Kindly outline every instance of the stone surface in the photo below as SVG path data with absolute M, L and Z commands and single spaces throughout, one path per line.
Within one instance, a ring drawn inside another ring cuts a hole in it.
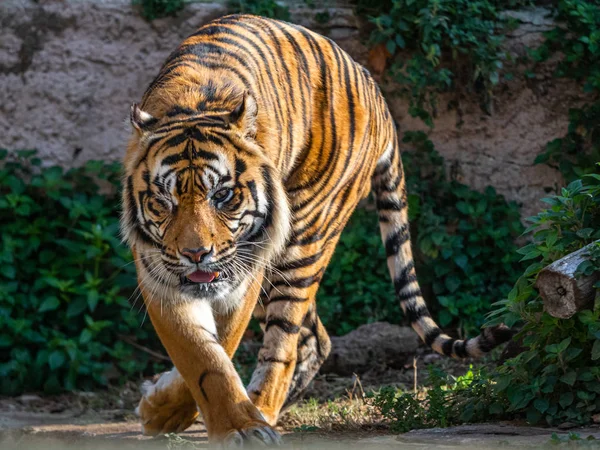
M 460 447 L 482 448 L 515 447 L 524 447 L 547 448 L 552 445 L 551 440 L 554 432 L 561 437 L 565 437 L 568 433 L 555 428 L 549 428 L 518 426 L 511 424 L 495 423 L 497 424 L 484 424 L 464 425 L 446 428 L 436 428 L 410 431 L 397 437 L 397 441 L 400 445 L 404 443 L 430 445 L 446 445 Z M 600 440 L 600 428 L 596 427 L 574 429 L 570 431 L 578 434 L 583 439 L 591 436 Z
M 181 40 L 199 26 L 227 11 L 223 3 L 192 3 L 176 16 L 147 23 L 129 0 L 101 0 L 93 2 L 73 0 L 1 0 L 0 5 L 0 125 L 0 147 L 9 149 L 38 148 L 45 164 L 79 165 L 88 159 L 120 160 L 129 131 L 126 121 L 130 104 L 139 100 L 146 86 L 157 73 L 162 62 Z M 480 190 L 491 184 L 508 198 L 525 204 L 524 216 L 538 211 L 540 198 L 561 179 L 557 172 L 545 166 L 533 166 L 534 159 L 548 141 L 566 133 L 568 109 L 582 101 L 580 86 L 554 79 L 550 63 L 535 79 L 526 81 L 515 79 L 502 85 L 493 103 L 493 115 L 486 115 L 477 102 L 464 100 L 475 96 L 470 93 L 462 94 L 460 111 L 446 107 L 454 98 L 442 96 L 435 128 L 428 134 L 447 161 L 449 172 L 458 179 Z M 366 63 L 368 50 L 360 36 L 361 26 L 350 8 L 340 6 L 316 9 L 293 6 L 290 19 L 333 38 L 359 62 Z M 544 9 L 533 9 L 524 12 L 506 13 L 521 22 L 521 26 L 512 31 L 505 45 L 508 53 L 514 57 L 525 54 L 526 46 L 537 45 L 542 41 L 542 32 L 553 26 Z M 423 124 L 408 115 L 406 101 L 396 95 L 398 87 L 387 83 L 386 91 L 390 107 L 402 130 L 424 129 Z M 327 21 L 317 19 L 329 16 Z
M 413 357 L 420 343 L 418 336 L 410 327 L 403 327 L 383 322 L 378 322 L 361 326 L 346 335 L 339 337 L 331 337 L 332 345 L 331 353 L 321 369 L 320 373 L 334 373 L 341 375 L 361 374 L 377 365 L 396 367 L 402 367 L 407 361 Z
M 291 432 L 283 432 L 284 448 L 306 449 L 389 448 L 410 450 L 425 449 L 454 449 L 469 448 L 473 449 L 518 448 L 549 448 L 552 444 L 552 434 L 557 433 L 562 439 L 567 439 L 567 433 L 557 429 L 516 426 L 509 424 L 478 424 L 443 428 L 416 430 L 400 435 L 386 434 L 379 431 L 364 432 L 356 431 L 319 433 Z M 0 446 L 4 449 L 14 448 L 41 449 L 117 449 L 208 448 L 206 430 L 199 423 L 177 436 L 153 438 L 141 435 L 139 423 L 133 422 L 108 422 L 98 421 L 86 423 L 60 423 L 44 424 L 36 423 L 23 428 L 5 428 L 0 426 Z M 600 427 L 570 430 L 584 439 L 590 436 L 600 439 Z
M 3 130 L 0 146 L 8 149 L 37 148 L 45 161 L 67 166 L 78 165 L 89 159 L 121 160 L 129 128 L 126 122 L 130 104 L 139 100 L 145 89 L 174 47 L 197 27 L 227 12 L 223 3 L 192 4 L 177 18 L 159 19 L 149 23 L 142 19 L 138 10 L 127 0 L 114 0 L 102 2 L 58 1 L 43 1 L 39 3 L 9 0 L 0 2 L 0 89 L 3 99 L 0 103 L 0 126 Z

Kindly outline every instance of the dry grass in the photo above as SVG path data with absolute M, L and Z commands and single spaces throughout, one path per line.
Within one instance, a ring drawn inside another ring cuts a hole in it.
M 369 398 L 362 399 L 339 398 L 322 403 L 315 399 L 310 399 L 292 407 L 280 420 L 280 425 L 288 430 L 297 431 L 337 431 L 346 430 L 351 431 L 362 430 L 366 428 L 379 428 L 383 425 L 382 416 Z
M 377 428 L 381 428 L 383 424 L 383 418 L 378 409 L 374 406 L 372 398 L 366 396 L 359 377 L 355 376 L 353 384 L 351 389 L 347 389 L 345 394 L 332 400 L 323 401 L 313 398 L 303 401 L 291 407 L 280 420 L 279 425 L 288 430 L 299 431 L 319 431 L 323 432 L 336 431 L 354 431 Z

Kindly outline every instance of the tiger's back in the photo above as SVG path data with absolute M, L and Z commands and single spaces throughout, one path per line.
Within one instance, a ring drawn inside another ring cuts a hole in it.
M 282 173 L 292 201 L 303 202 L 326 185 L 327 179 L 335 179 L 339 185 L 346 183 L 357 171 L 373 169 L 371 163 L 380 157 L 387 143 L 394 142 L 395 133 L 389 112 L 377 86 L 366 70 L 357 64 L 332 41 L 299 26 L 254 16 L 233 15 L 221 18 L 206 25 L 188 38 L 169 57 L 158 75 L 147 90 L 141 108 L 159 118 L 175 102 L 187 110 L 220 111 L 233 108 L 237 93 L 247 91 L 257 102 L 256 139 Z M 186 98 L 186 86 L 203 83 L 210 79 L 211 88 L 193 98 Z

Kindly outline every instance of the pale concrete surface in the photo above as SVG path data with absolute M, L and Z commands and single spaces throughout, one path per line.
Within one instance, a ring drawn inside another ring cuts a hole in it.
M 331 449 L 363 448 L 424 449 L 456 449 L 465 448 L 478 449 L 511 448 L 549 448 L 552 444 L 552 433 L 567 436 L 568 431 L 549 428 L 528 427 L 505 424 L 481 424 L 420 430 L 416 430 L 400 435 L 389 434 L 382 431 L 358 431 L 322 433 L 288 432 L 281 430 L 284 437 L 284 448 Z M 52 449 L 67 448 L 104 449 L 120 448 L 127 449 L 183 449 L 205 448 L 209 447 L 205 430 L 202 424 L 196 424 L 188 430 L 176 436 L 154 438 L 141 435 L 139 423 L 130 421 L 112 423 L 79 423 L 71 424 L 59 423 L 31 425 L 18 428 L 6 428 L 0 424 L 0 449 Z M 600 429 L 596 427 L 571 430 L 584 439 L 590 436 L 600 440 Z

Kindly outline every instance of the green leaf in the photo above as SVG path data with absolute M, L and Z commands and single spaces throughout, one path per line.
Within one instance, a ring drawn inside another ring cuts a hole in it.
M 534 401 L 534 406 L 539 412 L 543 414 L 544 413 L 548 410 L 549 406 L 549 400 L 544 398 L 539 398 Z
M 447 289 L 452 293 L 456 292 L 459 287 L 460 287 L 461 283 L 460 279 L 458 277 L 454 276 L 450 276 L 446 278 L 444 282 Z
M 573 386 L 577 378 L 577 376 L 576 372 L 572 370 L 560 377 L 560 381 L 570 386 Z
M 38 312 L 52 311 L 58 308 L 60 304 L 60 302 L 58 298 L 54 296 L 50 296 L 44 300 L 38 309 Z
M 93 289 L 93 290 L 88 291 L 87 298 L 87 303 L 89 308 L 91 312 L 94 312 L 98 303 L 99 299 L 99 294 L 97 290 Z
M 600 359 L 600 339 L 596 339 L 592 347 L 591 355 L 591 359 L 594 361 Z
M 80 344 L 84 345 L 88 343 L 92 338 L 93 336 L 90 330 L 86 329 L 84 329 L 81 333 L 80 338 L 79 340 Z
M 455 263 L 461 268 L 461 269 L 466 270 L 468 265 L 468 258 L 466 255 L 462 254 L 459 255 L 454 258 Z
M 395 41 L 398 46 L 399 47 L 403 49 L 405 48 L 406 44 L 405 45 L 405 41 L 403 38 L 400 34 L 396 34 Z
M 389 40 L 388 42 L 387 40 L 386 47 L 387 51 L 392 55 L 395 53 L 396 49 L 396 44 L 393 40 Z
M 87 303 L 86 299 L 82 298 L 77 298 L 76 300 L 69 304 L 69 305 L 66 312 L 67 317 L 72 317 L 80 315 L 87 307 Z
M 50 355 L 48 359 L 49 366 L 51 370 L 55 370 L 59 368 L 65 363 L 66 359 L 64 352 L 60 350 L 54 350 Z
M 6 277 L 7 278 L 13 280 L 16 276 L 16 271 L 15 267 L 11 265 L 6 265 L 4 264 L 0 266 L 0 273 Z
M 574 399 L 574 395 L 573 392 L 565 392 L 560 396 L 559 403 L 561 407 L 565 408 L 569 406 L 573 403 Z

